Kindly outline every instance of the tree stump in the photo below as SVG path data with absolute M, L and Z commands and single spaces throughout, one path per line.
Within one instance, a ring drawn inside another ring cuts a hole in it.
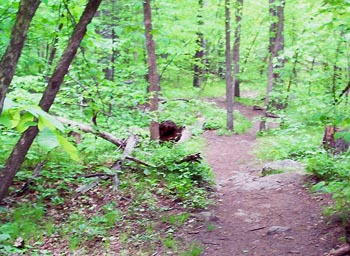
M 175 142 L 179 141 L 182 135 L 182 132 L 184 128 L 184 126 L 178 127 L 174 122 L 170 120 L 166 120 L 166 121 L 161 122 L 159 126 L 160 141 L 175 141 Z

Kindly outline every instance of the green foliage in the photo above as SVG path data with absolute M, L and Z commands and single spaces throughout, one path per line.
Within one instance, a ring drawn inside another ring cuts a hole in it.
M 336 213 L 343 213 L 346 217 L 349 213 L 348 209 L 350 205 L 350 188 L 349 190 L 350 183 L 349 174 L 350 162 L 349 158 L 348 153 L 340 155 L 332 156 L 325 152 L 317 154 L 313 157 L 308 159 L 308 165 L 307 170 L 317 177 L 320 181 L 312 187 L 315 191 L 319 191 L 331 194 L 333 198 L 335 203 L 327 210 L 329 214 Z
M 30 105 L 19 106 L 12 101 L 6 98 L 4 105 L 3 111 L 0 118 L 0 123 L 10 129 L 15 128 L 20 133 L 22 133 L 32 126 L 38 126 L 40 132 L 38 138 L 38 143 L 44 148 L 49 151 L 56 147 L 60 146 L 69 154 L 72 159 L 77 160 L 79 159 L 77 151 L 75 147 L 62 136 L 58 133 L 61 132 L 65 129 L 62 124 L 52 116 L 38 107 Z
M 195 162 L 181 161 L 187 156 L 195 152 L 188 151 L 184 144 L 177 145 L 175 146 L 170 143 L 166 143 L 159 145 L 147 142 L 142 145 L 143 150 L 137 152 L 137 158 L 148 163 L 154 167 L 145 167 L 143 170 L 147 180 L 152 184 L 156 184 L 162 181 L 162 180 L 166 182 L 166 188 L 174 197 L 182 200 L 184 205 L 189 207 L 202 208 L 208 205 L 207 195 L 209 193 L 201 187 L 212 184 L 212 174 L 208 164 L 201 162 Z
M 202 253 L 204 249 L 203 246 L 197 243 L 193 243 L 188 250 L 188 251 L 185 252 L 180 255 L 184 256 L 200 256 Z
M 103 206 L 103 210 L 100 214 L 93 216 L 90 220 L 78 214 L 71 214 L 70 218 L 66 224 L 62 225 L 61 231 L 63 238 L 69 239 L 70 246 L 70 250 L 74 251 L 80 244 L 90 240 L 96 239 L 100 239 L 104 238 L 109 229 L 115 228 L 116 221 L 121 219 L 122 217 L 120 213 L 113 203 Z
M 47 235 L 51 235 L 52 229 L 48 229 L 52 224 L 52 220 L 44 219 L 45 210 L 44 206 L 40 204 L 28 204 L 23 204 L 11 210 L 4 208 L 0 208 L 0 213 L 1 219 L 5 219 L 7 222 L 1 225 L 0 226 L 0 253 L 7 255 L 14 253 L 23 253 L 27 251 L 30 247 L 29 242 L 40 241 L 44 235 L 43 227 L 48 227 L 47 231 Z M 25 247 L 22 249 L 14 247 L 14 242 L 18 237 L 29 243 L 25 243 Z
M 174 215 L 165 216 L 161 219 L 165 222 L 170 224 L 174 226 L 178 226 L 178 227 L 184 224 L 187 220 L 189 216 L 189 213 L 185 212 L 185 213 Z
M 312 157 L 308 158 L 308 163 L 307 170 L 318 178 L 322 180 L 329 180 L 342 178 L 339 176 L 344 176 L 344 172 L 347 168 L 347 167 L 341 159 L 345 158 L 341 156 L 333 156 L 335 157 L 330 156 L 327 152 L 321 152 L 317 154 L 316 154 Z M 341 163 L 340 165 L 336 163 Z M 346 174 L 347 171 L 345 173 Z
M 263 136 L 259 138 L 259 148 L 257 152 L 258 157 L 265 160 L 291 159 L 302 160 L 319 152 L 322 139 L 323 131 L 321 127 L 313 127 L 304 123 L 304 119 L 300 119 L 300 115 L 288 115 L 280 126 L 279 128 L 272 129 L 263 134 Z
M 80 249 L 87 243 L 100 238 L 111 230 L 117 221 L 122 221 L 120 236 L 124 246 L 142 247 L 144 241 L 151 243 L 162 237 L 161 243 L 171 251 L 181 255 L 180 243 L 172 233 L 161 234 L 144 214 L 149 210 L 155 217 L 160 214 L 159 204 L 162 198 L 193 208 L 208 206 L 208 189 L 212 183 L 212 174 L 206 162 L 178 162 L 186 156 L 203 150 L 203 141 L 196 136 L 202 132 L 201 120 L 205 120 L 204 129 L 217 129 L 219 134 L 230 135 L 226 128 L 226 111 L 202 99 L 220 97 L 224 104 L 225 84 L 222 78 L 224 67 L 224 27 L 222 23 L 224 15 L 223 2 L 206 1 L 202 14 L 205 26 L 198 25 L 198 1 L 153 1 L 154 13 L 153 35 L 156 42 L 161 88 L 160 121 L 170 119 L 190 129 L 195 138 L 181 145 L 150 143 L 147 128 L 152 117 L 148 110 L 147 82 L 142 9 L 142 1 L 103 1 L 99 12 L 93 20 L 51 110 L 56 115 L 91 124 L 91 118 L 97 114 L 97 126 L 93 125 L 96 130 L 111 132 L 118 138 L 127 138 L 131 132 L 140 136 L 140 143 L 133 154 L 151 166 L 128 163 L 120 174 L 121 181 L 120 190 L 131 202 L 126 214 L 119 212 L 114 204 L 107 203 L 94 216 L 82 217 L 77 209 L 59 228 L 49 220 L 47 226 L 34 216 L 39 215 L 45 219 L 44 210 L 34 204 L 14 207 L 13 212 L 26 210 L 34 220 L 32 229 L 39 232 L 32 236 L 40 240 L 45 229 L 48 235 L 58 230 L 69 242 L 71 250 Z M 348 163 L 345 156 L 330 157 L 320 149 L 324 125 L 332 124 L 345 128 L 349 127 L 349 109 L 346 97 L 339 98 L 348 83 L 349 75 L 349 2 L 340 0 L 310 1 L 295 0 L 285 10 L 285 49 L 282 55 L 285 65 L 281 74 L 284 81 L 280 91 L 272 94 L 288 100 L 288 108 L 278 113 L 281 117 L 280 128 L 261 134 L 258 156 L 270 160 L 289 158 L 307 162 L 309 171 L 324 180 L 317 187 L 333 194 L 336 199 L 338 210 L 348 208 L 349 187 L 347 175 Z M 76 176 L 97 172 L 112 174 L 111 165 L 120 155 L 111 144 L 91 134 L 82 134 L 82 143 L 75 149 L 66 137 L 67 130 L 50 115 L 36 107 L 52 72 L 86 3 L 82 0 L 61 1 L 45 0 L 34 17 L 8 96 L 13 102 L 7 101 L 0 120 L 0 166 L 4 165 L 12 147 L 25 129 L 32 125 L 38 125 L 40 133 L 16 178 L 16 182 L 26 182 L 39 162 L 47 160 L 39 176 L 34 178 L 30 190 L 36 193 L 24 196 L 24 200 L 37 200 L 52 207 L 64 207 L 77 185 L 92 182 Z M 269 35 L 268 3 L 260 1 L 245 1 L 242 15 L 241 70 L 240 77 L 242 94 L 251 96 L 235 100 L 249 106 L 261 104 L 265 93 Z M 19 1 L 2 1 L 0 5 L 0 55 L 4 52 L 8 44 Z M 19 252 L 12 245 L 20 230 L 27 230 L 25 224 L 6 213 L 4 224 L 0 226 L 0 243 L 10 247 L 2 248 L 4 254 Z M 193 57 L 197 48 L 197 32 L 203 33 L 206 42 L 205 67 L 201 88 L 193 88 Z M 244 133 L 252 124 L 235 110 L 235 133 Z M 166 220 L 171 226 L 183 225 L 187 218 L 186 214 L 175 215 Z M 200 255 L 203 247 L 193 243 L 183 255 Z M 106 76 L 106 71 L 114 69 L 114 78 Z M 100 184 L 106 190 L 110 184 L 109 179 Z M 49 58 L 54 48 L 56 52 L 51 64 Z M 68 160 L 64 151 L 69 153 L 75 161 Z M 128 222 L 124 217 L 138 220 Z M 125 254 L 131 253 L 125 248 Z

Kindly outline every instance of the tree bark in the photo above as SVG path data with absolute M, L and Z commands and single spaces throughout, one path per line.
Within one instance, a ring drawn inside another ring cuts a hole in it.
M 204 5 L 203 0 L 199 0 L 199 8 L 197 17 L 198 21 L 198 26 L 197 39 L 196 41 L 197 45 L 197 49 L 194 58 L 194 73 L 193 86 L 196 87 L 200 87 L 201 85 L 201 76 L 203 72 L 204 60 L 204 56 L 205 42 L 203 33 L 201 31 L 204 24 L 202 14 L 203 9 Z
M 269 52 L 268 75 L 268 79 L 267 94 L 265 100 L 266 109 L 268 109 L 271 103 L 275 107 L 279 109 L 285 108 L 285 103 L 284 105 L 283 99 L 276 98 L 271 101 L 270 95 L 273 89 L 280 90 L 283 82 L 280 72 L 284 65 L 284 60 L 279 59 L 276 65 L 274 60 L 279 57 L 279 55 L 284 49 L 284 37 L 283 33 L 284 27 L 284 10 L 285 0 L 269 0 L 270 8 L 270 16 L 272 20 L 270 27 L 270 35 Z
M 233 76 L 234 96 L 236 97 L 240 97 L 240 80 L 239 76 L 240 70 L 240 62 L 239 64 L 240 58 L 240 51 L 241 31 L 241 24 L 242 14 L 243 4 L 243 0 L 236 0 L 236 20 L 235 37 L 233 49 L 233 59 L 234 67 Z
M 231 22 L 230 15 L 230 0 L 225 0 L 225 28 L 226 50 L 226 93 L 227 115 L 227 129 L 231 131 L 234 129 L 233 118 L 233 96 L 232 75 L 232 68 L 231 47 L 231 31 L 230 20 Z
M 286 107 L 286 102 L 281 98 L 273 98 L 271 101 L 271 94 L 272 90 L 281 90 L 283 82 L 280 72 L 284 65 L 284 60 L 278 60 L 278 64 L 276 65 L 274 60 L 278 57 L 279 53 L 284 50 L 284 38 L 283 34 L 284 26 L 284 10 L 285 0 L 269 0 L 270 7 L 269 11 L 272 22 L 270 26 L 270 39 L 269 46 L 268 69 L 268 77 L 267 90 L 265 100 L 265 117 L 269 110 L 271 106 L 272 106 L 278 109 L 282 109 Z M 260 130 L 266 130 L 266 121 L 265 119 L 260 122 Z
M 152 30 L 152 19 L 151 0 L 144 0 L 143 4 L 144 20 L 145 31 L 147 54 L 148 74 L 149 88 L 149 92 L 151 97 L 150 102 L 150 111 L 153 112 L 152 119 L 150 127 L 151 140 L 159 140 L 159 124 L 157 120 L 159 115 L 157 114 L 158 108 L 159 99 L 158 99 L 160 87 L 159 84 L 159 77 L 156 58 L 155 49 L 155 43 L 151 34 Z
M 57 65 L 53 74 L 48 83 L 39 105 L 43 110 L 48 112 L 53 103 L 65 76 L 76 54 L 78 48 L 85 34 L 86 34 L 87 26 L 91 21 L 99 6 L 102 0 L 89 0 L 88 4 L 87 4 L 79 22 L 76 26 L 68 44 L 60 60 Z M 14 178 L 17 171 L 23 162 L 28 151 L 39 131 L 38 126 L 31 126 L 22 135 L 20 139 L 17 143 L 12 152 L 4 167 L 0 172 L 0 202 L 5 198 L 8 193 L 8 190 Z
M 3 108 L 4 101 L 8 90 L 14 75 L 27 35 L 28 29 L 37 9 L 41 2 L 40 0 L 21 0 L 18 12 L 16 16 L 16 20 L 12 32 L 10 42 L 0 62 L 0 115 L 1 115 Z

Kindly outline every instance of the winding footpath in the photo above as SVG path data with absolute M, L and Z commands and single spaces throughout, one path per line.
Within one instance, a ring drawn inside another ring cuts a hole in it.
M 320 256 L 325 255 L 333 248 L 340 244 L 339 238 L 343 234 L 339 223 L 327 224 L 327 220 L 322 215 L 322 207 L 329 203 L 329 198 L 324 195 L 310 193 L 305 187 L 305 178 L 302 174 L 292 173 L 278 174 L 261 177 L 260 172 L 262 164 L 256 159 L 252 153 L 257 142 L 256 135 L 258 127 L 256 122 L 247 134 L 228 136 L 218 136 L 214 131 L 209 131 L 204 134 L 208 144 L 205 157 L 214 170 L 217 192 L 217 203 L 209 210 L 210 216 L 205 224 L 200 228 L 196 238 L 205 246 L 202 255 L 213 256 L 238 256 L 242 255 L 257 256 L 286 256 L 290 255 L 313 256 Z M 257 117 L 260 113 L 238 104 L 234 107 L 251 120 Z M 224 107 L 224 100 L 216 101 L 219 106 Z

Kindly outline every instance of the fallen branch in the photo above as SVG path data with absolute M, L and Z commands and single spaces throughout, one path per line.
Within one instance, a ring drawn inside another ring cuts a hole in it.
M 67 124 L 73 127 L 75 127 L 82 131 L 87 133 L 91 133 L 112 143 L 119 147 L 124 147 L 125 145 L 124 141 L 117 138 L 113 135 L 109 133 L 95 130 L 92 126 L 82 123 L 77 122 L 72 120 L 67 119 L 63 117 L 56 117 L 57 120 L 65 124 Z
M 116 171 L 114 175 L 113 182 L 113 190 L 116 191 L 117 191 L 120 183 L 118 176 L 118 171 L 122 170 L 123 166 L 123 161 L 130 155 L 137 143 L 137 137 L 134 135 L 132 135 L 127 139 L 125 148 L 123 153 L 120 159 L 115 162 L 111 169 L 115 170 Z
M 22 196 L 27 190 L 28 190 L 31 185 L 33 185 L 33 181 L 36 177 L 40 176 L 40 173 L 42 169 L 45 164 L 45 161 L 41 161 L 36 167 L 33 172 L 33 173 L 32 177 L 27 180 L 20 190 L 17 191 L 12 194 L 16 197 Z
M 345 244 L 343 245 L 339 248 L 327 254 L 327 256 L 342 256 L 349 255 L 350 253 L 350 246 L 349 244 Z
M 121 158 L 114 162 L 114 163 L 110 169 L 115 171 L 115 173 L 113 174 L 107 174 L 99 173 L 86 175 L 85 177 L 102 177 L 102 176 L 110 178 L 113 180 L 113 190 L 117 192 L 120 182 L 118 176 L 118 172 L 122 170 L 123 166 L 123 162 L 131 153 L 136 145 L 137 141 L 137 137 L 135 135 L 131 135 L 127 140 L 126 143 L 123 154 L 122 154 Z M 99 184 L 99 183 L 98 179 L 86 185 L 83 185 L 76 189 L 76 192 L 80 192 L 84 193 L 88 191 Z
M 110 178 L 114 177 L 114 174 L 98 173 L 94 173 L 90 174 L 84 175 L 79 175 L 72 177 L 76 179 L 79 178 L 89 178 L 98 177 L 103 179 L 104 178 Z
M 138 159 L 133 157 L 127 156 L 125 159 L 136 162 L 136 163 L 144 165 L 144 166 L 156 168 L 157 167 L 153 166 L 152 165 L 142 161 Z
M 180 160 L 175 162 L 175 163 L 180 164 L 186 162 L 197 162 L 199 163 L 202 158 L 200 154 L 201 153 L 194 153 L 196 154 L 192 154 L 187 156 Z
M 279 118 L 279 116 L 275 114 L 270 112 L 266 112 L 265 115 L 266 117 L 273 118 Z

